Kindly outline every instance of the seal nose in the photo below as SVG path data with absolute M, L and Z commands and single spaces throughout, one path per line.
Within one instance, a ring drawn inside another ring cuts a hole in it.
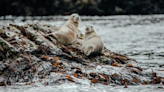
M 90 28 L 86 26 L 86 30 L 88 30 Z
M 79 17 L 77 17 L 77 22 L 79 19 Z

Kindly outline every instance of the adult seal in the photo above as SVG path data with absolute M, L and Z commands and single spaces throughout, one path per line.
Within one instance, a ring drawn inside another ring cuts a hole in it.
M 55 39 L 60 43 L 66 45 L 68 45 L 74 43 L 80 35 L 78 28 L 79 23 L 80 19 L 80 16 L 78 14 L 75 13 L 71 14 L 71 15 L 69 19 L 66 24 L 63 25 L 59 30 L 60 31 L 54 32 L 48 35 Z
M 95 55 L 101 53 L 101 51 L 102 51 L 104 46 L 102 40 L 96 33 L 94 28 L 92 24 L 87 24 L 89 25 L 86 25 L 85 31 L 86 29 L 85 33 L 84 42 L 83 40 L 82 46 L 82 50 L 86 56 L 93 55 Z

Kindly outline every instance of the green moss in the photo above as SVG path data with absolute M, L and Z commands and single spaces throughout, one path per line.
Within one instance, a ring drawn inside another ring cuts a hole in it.
M 45 42 L 43 41 L 40 42 L 41 44 Z
M 80 45 L 80 43 L 75 43 L 78 45 Z
M 32 37 L 32 41 L 33 40 L 35 36 L 34 35 L 30 36 Z
M 100 60 L 100 63 L 102 63 L 102 60 Z
M 84 37 L 83 33 L 82 35 L 81 33 L 81 37 Z

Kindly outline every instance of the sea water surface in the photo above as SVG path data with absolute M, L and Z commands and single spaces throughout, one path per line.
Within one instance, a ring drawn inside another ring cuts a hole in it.
M 102 39 L 104 43 L 105 47 L 114 52 L 126 55 L 132 58 L 137 60 L 141 66 L 151 67 L 153 69 L 157 69 L 164 68 L 164 15 L 119 15 L 115 16 L 81 16 L 81 21 L 79 26 L 79 30 L 84 34 L 85 30 L 85 25 L 88 24 L 92 24 L 95 26 L 95 30 L 97 33 Z M 164 89 L 157 89 L 157 87 L 162 86 L 164 87 L 164 85 L 163 84 L 155 85 L 145 85 L 131 86 L 126 89 L 122 86 L 114 87 L 105 85 L 97 84 L 94 86 L 87 85 L 67 84 L 61 84 L 63 85 L 49 86 L 38 86 L 34 87 L 28 86 L 21 86 L 17 85 L 10 87 L 0 87 L 0 92 L 8 92 L 12 91 L 17 92 L 27 92 L 31 91 L 40 92 L 49 92 L 54 91 L 63 92 L 67 91 L 68 92 L 76 92 L 80 91 L 93 92 L 93 91 L 100 92 L 110 92 L 108 91 L 117 92 L 131 92 L 132 90 L 135 92 L 144 92 L 148 91 L 150 92 L 159 91 L 164 92 Z M 34 16 L 32 17 L 28 16 L 24 17 L 22 16 L 18 17 L 12 16 L 1 16 L 0 19 L 0 28 L 4 25 L 12 24 L 23 25 L 30 22 L 41 22 L 47 24 L 55 25 L 57 26 L 61 26 L 66 23 L 67 19 L 68 21 L 69 16 Z M 160 74 L 164 74 L 164 73 L 158 73 Z

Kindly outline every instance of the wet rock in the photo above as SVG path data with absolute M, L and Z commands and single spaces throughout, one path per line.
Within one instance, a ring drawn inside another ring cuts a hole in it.
M 110 59 L 106 59 L 102 60 L 103 65 L 104 64 L 108 64 L 111 65 L 113 61 Z
M 90 76 L 95 78 L 97 75 L 97 74 L 92 72 L 91 71 Z
M 1 28 L 0 29 L 0 37 L 4 38 L 8 38 L 7 37 L 4 30 Z
M 154 79 L 150 82 L 153 84 L 160 84 L 161 82 L 161 77 L 158 77 Z
M 5 70 L 6 69 L 10 66 L 9 65 L 7 62 L 0 62 L 0 76 Z
M 39 83 L 42 85 L 52 85 L 58 83 L 73 82 L 79 84 L 86 84 L 82 81 L 87 81 L 89 85 L 89 83 L 96 83 L 94 84 L 100 83 L 106 85 L 108 85 L 112 83 L 116 85 L 128 85 L 151 84 L 158 84 L 164 81 L 160 78 L 156 72 L 152 71 L 148 71 L 140 66 L 137 61 L 124 55 L 112 52 L 108 49 L 104 48 L 101 54 L 94 56 L 86 57 L 80 48 L 84 38 L 83 34 L 78 38 L 76 43 L 72 45 L 65 46 L 59 43 L 48 35 L 50 33 L 58 30 L 57 27 L 51 25 L 39 23 L 30 23 L 23 26 L 20 26 L 11 24 L 8 26 L 6 25 L 0 32 L 2 34 L 6 34 L 6 36 L 1 36 L 0 41 L 0 77 L 4 80 L 0 81 L 0 85 L 12 85 L 18 82 L 27 82 L 26 85 L 30 85 L 32 84 Z
M 10 44 L 2 38 L 0 36 L 0 60 L 6 59 L 8 57 L 12 57 L 17 56 L 18 52 L 17 49 Z
M 49 62 L 42 62 L 38 68 L 37 69 L 39 77 L 42 78 L 46 75 L 50 73 L 49 72 L 52 68 L 52 64 Z
M 2 77 L 0 77 L 0 86 L 5 86 L 4 78 Z
M 5 67 L 3 63 L 1 61 L 0 63 L 0 74 L 1 74 Z

